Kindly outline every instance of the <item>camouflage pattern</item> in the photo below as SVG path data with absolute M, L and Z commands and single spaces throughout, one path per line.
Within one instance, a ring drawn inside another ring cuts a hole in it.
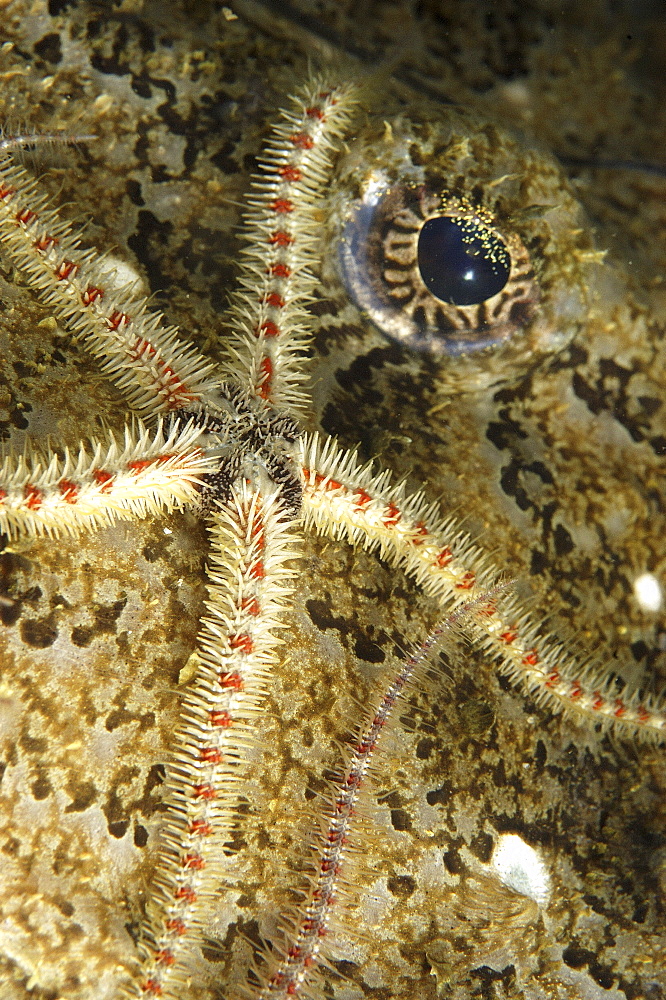
M 213 358 L 224 356 L 225 306 L 234 283 L 242 198 L 271 121 L 311 63 L 361 77 L 373 59 L 356 128 L 342 153 L 322 216 L 321 292 L 313 305 L 312 423 L 384 465 L 456 514 L 525 598 L 542 627 L 625 683 L 658 692 L 666 676 L 664 612 L 641 609 L 633 583 L 644 572 L 664 581 L 666 496 L 664 490 L 664 174 L 644 167 L 664 157 L 664 22 L 601 4 L 408 2 L 275 4 L 198 2 L 0 1 L 0 104 L 4 128 L 96 134 L 97 140 L 27 160 L 69 216 L 82 220 L 84 242 L 125 261 L 184 335 Z M 360 811 L 325 953 L 332 967 L 313 982 L 312 995 L 345 998 L 650 998 L 666 996 L 664 748 L 615 742 L 575 719 L 554 715 L 497 677 L 494 665 L 462 640 L 449 642 L 390 727 Z M 113 1000 L 133 969 L 135 941 L 150 889 L 161 820 L 160 787 L 205 594 L 206 530 L 192 511 L 151 523 L 123 524 L 83 539 L 13 543 L 0 554 L 0 709 L 2 716 L 0 994 L 8 1000 Z M 395 671 L 399 655 L 434 623 L 438 612 L 408 579 L 365 551 L 310 537 L 303 548 L 301 580 L 279 671 L 229 851 L 229 873 L 192 968 L 188 1000 L 233 997 L 279 936 L 279 917 L 296 913 L 320 819 L 364 713 Z M 543 218 L 526 220 L 552 343 L 540 356 L 479 356 L 474 372 L 492 372 L 474 392 L 452 359 L 433 359 L 391 342 L 350 304 L 336 259 L 344 215 L 364 172 L 386 152 L 386 122 L 413 122 L 422 140 L 453 130 L 489 140 L 486 162 L 460 176 L 480 189 L 510 152 L 514 182 L 507 218 L 540 197 L 554 206 L 571 203 L 571 214 L 543 260 Z M 0 268 L 0 433 L 19 451 L 26 434 L 68 445 L 126 419 L 124 401 L 14 272 Z M 491 863 L 494 846 L 503 833 L 517 834 L 540 853 L 551 880 L 549 902 L 540 904 L 500 882 Z M 574 276 L 562 242 L 582 255 Z

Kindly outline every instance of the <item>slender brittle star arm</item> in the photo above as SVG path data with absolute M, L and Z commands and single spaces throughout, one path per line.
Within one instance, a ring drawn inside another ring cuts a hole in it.
M 126 995 L 177 997 L 188 976 L 188 960 L 214 904 L 225 863 L 224 847 L 237 814 L 238 792 L 249 750 L 257 739 L 257 720 L 263 711 L 271 673 L 279 658 L 279 630 L 285 627 L 284 613 L 294 587 L 296 546 L 293 521 L 286 513 L 278 490 L 253 489 L 244 478 L 234 483 L 228 499 L 215 506 L 210 529 L 212 551 L 209 561 L 209 598 L 198 641 L 196 677 L 185 693 L 180 726 L 176 734 L 174 756 L 167 774 L 168 819 L 141 949 L 142 973 Z
M 212 375 L 213 366 L 195 350 L 179 340 L 177 329 L 164 323 L 162 315 L 148 311 L 145 298 L 138 295 L 132 283 L 117 289 L 113 264 L 93 250 L 84 250 L 71 225 L 63 221 L 25 169 L 13 162 L 5 141 L 0 156 L 0 238 L 3 255 L 25 275 L 57 318 L 103 363 L 102 369 L 123 392 L 133 409 L 152 416 L 177 409 L 192 409 L 203 405 L 217 394 L 221 381 Z
M 379 744 L 384 729 L 395 714 L 395 708 L 407 692 L 421 666 L 427 663 L 444 636 L 464 618 L 486 608 L 507 585 L 498 585 L 493 591 L 483 593 L 461 605 L 433 629 L 421 644 L 405 657 L 402 664 L 360 727 L 342 778 L 334 784 L 335 793 L 327 814 L 327 823 L 316 842 L 317 869 L 313 877 L 303 916 L 296 931 L 288 916 L 280 920 L 288 946 L 283 951 L 279 964 L 262 990 L 258 1000 L 287 1000 L 302 993 L 302 988 L 308 988 L 311 975 L 317 970 L 320 953 L 327 937 L 332 911 L 339 895 L 345 892 L 340 876 L 354 835 L 354 824 L 359 796 Z
M 303 355 L 310 342 L 308 304 L 316 283 L 314 272 L 319 246 L 317 209 L 324 193 L 333 157 L 341 137 L 348 127 L 356 105 L 356 87 L 347 83 L 334 85 L 321 79 L 311 80 L 298 92 L 273 131 L 261 162 L 262 173 L 255 178 L 249 200 L 250 209 L 245 217 L 247 246 L 244 252 L 238 292 L 233 297 L 231 307 L 231 358 L 227 366 L 229 378 L 238 378 L 250 396 L 287 412 L 304 411 L 307 401 L 301 388 L 307 376 L 303 369 Z
M 402 568 L 447 611 L 491 586 L 491 568 L 487 559 L 457 527 L 454 518 L 442 519 L 421 493 L 408 497 L 403 486 L 390 486 L 387 474 L 374 475 L 371 468 L 330 441 L 323 444 L 317 434 L 301 438 L 295 448 L 295 459 L 301 472 L 304 523 L 322 533 L 378 550 L 383 558 Z M 619 697 L 598 665 L 580 663 L 563 644 L 552 638 L 541 636 L 517 601 L 509 599 L 489 608 L 471 624 L 483 647 L 497 659 L 501 671 L 517 682 L 538 701 L 557 711 L 565 710 L 594 723 L 600 722 L 657 742 L 666 738 L 666 707 L 659 698 L 641 698 L 639 692 Z
M 134 426 L 125 428 L 124 440 L 111 436 L 104 442 L 92 439 L 73 453 L 66 449 L 60 455 L 49 450 L 41 452 L 28 445 L 20 457 L 6 456 L 0 467 L 0 530 L 10 536 L 72 536 L 86 530 L 91 531 L 121 519 L 132 519 L 194 503 L 206 475 L 215 471 L 218 461 L 214 452 L 205 452 L 200 444 L 201 432 L 191 421 L 183 427 L 167 430 L 161 418 L 155 431 L 150 430 L 137 420 Z

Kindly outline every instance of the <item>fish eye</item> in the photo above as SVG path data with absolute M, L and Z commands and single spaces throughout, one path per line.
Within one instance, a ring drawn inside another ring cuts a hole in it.
M 339 254 L 343 279 L 357 305 L 368 315 L 379 329 L 423 352 L 455 355 L 485 348 L 511 336 L 516 325 L 529 319 L 540 296 L 526 249 L 515 235 L 503 236 L 486 212 L 463 199 L 445 193 L 434 194 L 421 187 L 398 186 L 378 197 L 374 191 L 370 203 L 357 205 L 344 231 Z
M 335 231 L 328 234 L 338 283 L 365 320 L 390 339 L 443 365 L 451 381 L 474 387 L 496 384 L 519 374 L 545 356 L 564 347 L 582 326 L 589 301 L 589 271 L 596 254 L 579 206 L 557 164 L 545 154 L 523 146 L 519 140 L 456 110 L 440 112 L 441 122 L 428 110 L 419 118 L 400 116 L 359 137 L 339 166 L 333 212 Z
M 499 235 L 477 218 L 458 218 L 447 216 L 434 216 L 423 223 L 418 234 L 416 256 L 419 274 L 425 286 L 433 296 L 443 302 L 459 306 L 478 305 L 495 296 L 506 286 L 511 270 L 511 257 L 506 245 Z

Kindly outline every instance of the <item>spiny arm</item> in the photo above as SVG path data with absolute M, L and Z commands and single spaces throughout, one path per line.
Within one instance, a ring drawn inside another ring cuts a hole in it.
M 320 953 L 325 943 L 333 908 L 344 889 L 340 881 L 345 857 L 354 841 L 354 821 L 358 799 L 385 728 L 395 713 L 395 708 L 407 692 L 419 669 L 429 661 L 444 635 L 462 619 L 485 608 L 505 587 L 501 585 L 466 602 L 434 628 L 420 645 L 407 656 L 359 729 L 346 770 L 336 785 L 335 795 L 328 814 L 328 823 L 316 843 L 317 871 L 313 878 L 302 918 L 294 934 L 293 920 L 282 919 L 287 947 L 282 950 L 281 962 L 260 993 L 259 1000 L 284 1000 L 299 995 L 316 969 Z M 274 950 L 278 955 L 282 949 L 274 946 Z
M 70 224 L 62 220 L 27 172 L 12 161 L 8 151 L 40 137 L 15 136 L 3 138 L 0 150 L 0 236 L 3 254 L 27 277 L 56 316 L 102 363 L 102 368 L 123 392 L 132 408 L 152 416 L 179 409 L 195 409 L 217 394 L 220 381 L 211 375 L 213 366 L 194 350 L 180 342 L 176 328 L 166 325 L 161 314 L 151 312 L 131 284 L 119 289 L 114 286 L 113 267 L 93 250 L 82 250 L 79 239 Z
M 126 428 L 123 440 L 110 435 L 106 442 L 92 440 L 73 454 L 66 448 L 62 457 L 50 451 L 41 453 L 28 446 L 21 457 L 7 456 L 0 466 L 0 530 L 10 536 L 71 536 L 109 524 L 119 519 L 130 519 L 180 507 L 195 501 L 204 476 L 216 470 L 218 462 L 214 454 L 205 452 L 200 446 L 201 432 L 193 423 L 167 431 L 160 419 L 156 431 L 151 431 L 138 421 L 133 428 Z
M 376 477 L 368 466 L 360 466 L 355 455 L 344 454 L 333 442 L 322 444 L 316 435 L 301 438 L 294 451 L 302 478 L 304 523 L 329 536 L 363 544 L 413 576 L 426 593 L 438 600 L 448 611 L 488 588 L 493 575 L 487 558 L 457 528 L 453 518 L 442 520 L 420 493 L 409 498 L 402 487 L 391 487 L 386 472 Z M 509 599 L 471 621 L 483 647 L 497 659 L 501 671 L 520 684 L 534 699 L 556 711 L 565 710 L 594 724 L 598 722 L 658 743 L 666 738 L 666 706 L 658 699 L 641 699 L 638 693 L 619 697 L 605 671 L 589 664 L 581 664 L 561 642 L 540 636 L 526 612 Z
M 141 977 L 127 996 L 180 997 L 190 971 L 188 959 L 201 939 L 201 931 L 213 909 L 225 863 L 224 847 L 236 816 L 238 789 L 265 705 L 268 682 L 277 657 L 287 600 L 293 589 L 295 544 L 292 521 L 286 516 L 278 491 L 263 493 L 238 479 L 227 501 L 219 503 L 213 515 L 211 530 L 212 555 L 209 560 L 209 599 L 198 641 L 198 672 L 185 694 L 180 724 L 175 736 L 175 754 L 167 773 L 166 820 L 163 848 L 140 950 L 142 961 Z
M 356 89 L 350 84 L 332 85 L 316 79 L 309 82 L 292 100 L 292 109 L 283 112 L 281 121 L 274 129 L 261 162 L 262 173 L 255 178 L 249 199 L 250 209 L 245 217 L 247 242 L 240 277 L 240 289 L 232 299 L 231 359 L 228 365 L 228 376 L 239 377 L 250 396 L 290 412 L 303 410 L 307 401 L 301 389 L 304 380 L 303 353 L 309 342 L 307 305 L 315 286 L 314 267 L 317 261 L 319 220 L 318 211 L 330 175 L 333 153 L 348 127 L 356 102 Z

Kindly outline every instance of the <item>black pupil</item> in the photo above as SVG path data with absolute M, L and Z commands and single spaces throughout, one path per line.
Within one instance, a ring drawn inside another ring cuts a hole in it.
M 477 219 L 440 216 L 428 219 L 423 225 L 418 240 L 418 263 L 422 279 L 431 293 L 440 300 L 459 306 L 468 306 L 482 303 L 502 290 L 508 281 L 511 266 L 510 255 L 503 241 L 489 228 Z

